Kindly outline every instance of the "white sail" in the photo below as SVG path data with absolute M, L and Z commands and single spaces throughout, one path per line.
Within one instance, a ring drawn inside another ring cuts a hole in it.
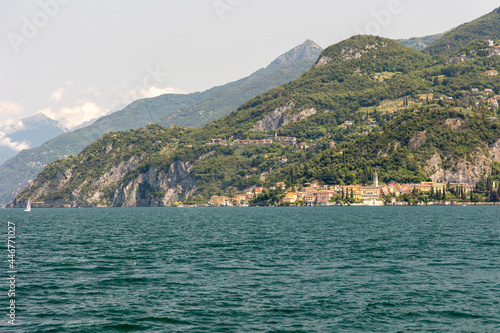
M 25 210 L 26 211 L 28 212 L 31 211 L 31 202 L 29 198 L 28 201 L 27 206 Z

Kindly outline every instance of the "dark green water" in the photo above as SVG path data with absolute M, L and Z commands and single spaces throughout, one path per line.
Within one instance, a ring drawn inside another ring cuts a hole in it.
M 500 332 L 500 207 L 492 207 L 308 208 L 198 208 L 34 210 L 29 213 L 19 210 L 0 210 L 3 261 L 0 306 L 0 331 L 14 332 L 379 332 L 419 331 L 428 332 Z M 18 246 L 17 259 L 16 313 L 18 326 L 7 325 L 7 220 L 16 221 Z

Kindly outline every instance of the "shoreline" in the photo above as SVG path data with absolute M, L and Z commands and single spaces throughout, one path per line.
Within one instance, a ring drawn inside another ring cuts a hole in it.
M 91 206 L 87 207 L 33 207 L 33 209 L 95 209 L 118 208 L 250 208 L 263 207 L 286 208 L 308 207 L 311 208 L 340 207 L 365 207 L 369 208 L 376 207 L 450 207 L 454 206 L 458 207 L 469 206 L 500 206 L 500 202 L 475 202 L 477 203 L 469 202 L 462 203 L 456 202 L 449 202 L 441 204 L 427 204 L 423 203 L 415 204 L 404 203 L 398 204 L 376 205 L 354 204 L 342 204 L 320 205 L 280 205 L 276 206 L 272 205 L 259 205 L 237 206 L 225 206 L 203 205 L 190 205 L 168 206 L 156 206 L 134 207 L 114 207 L 112 206 L 96 207 Z M 12 209 L 16 210 L 25 209 L 25 207 L 2 207 L 1 209 L 12 210 Z

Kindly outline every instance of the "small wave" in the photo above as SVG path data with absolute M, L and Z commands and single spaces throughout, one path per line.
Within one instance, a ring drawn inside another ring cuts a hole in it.
M 302 312 L 301 310 L 293 309 L 279 309 L 275 308 L 271 310 L 272 312 L 286 314 L 293 314 L 297 313 Z
M 476 242 L 475 244 L 479 246 L 496 246 L 500 245 L 500 243 L 496 242 Z
M 429 314 L 438 315 L 446 317 L 459 318 L 472 318 L 474 319 L 481 318 L 483 317 L 478 315 L 462 312 L 455 311 L 451 310 L 447 310 L 445 311 L 428 311 Z
M 380 306 L 387 307 L 396 307 L 396 304 L 395 304 L 391 302 L 387 301 L 383 300 L 385 301 L 373 302 L 368 304 L 367 307 L 376 307 Z
M 158 322 L 171 324 L 184 325 L 192 325 L 192 323 L 182 320 L 173 318 L 165 317 L 149 317 L 145 318 L 138 319 L 135 321 L 142 322 Z
M 115 278 L 107 280 L 104 280 L 109 282 L 116 281 L 126 283 L 135 283 L 140 282 L 138 283 L 146 282 L 152 280 L 150 277 L 125 277 L 121 278 Z
M 107 329 L 105 330 L 112 329 L 122 331 L 128 331 L 143 330 L 147 330 L 150 328 L 143 326 L 131 324 L 129 324 L 123 323 L 125 324 L 107 325 L 102 328 Z
M 373 248 L 369 248 L 356 250 L 352 251 L 355 253 L 364 254 L 364 253 L 379 252 L 386 252 L 388 249 L 385 247 L 371 247 Z
M 432 262 L 427 264 L 429 265 L 427 266 L 468 266 L 469 264 L 470 263 L 462 262 Z

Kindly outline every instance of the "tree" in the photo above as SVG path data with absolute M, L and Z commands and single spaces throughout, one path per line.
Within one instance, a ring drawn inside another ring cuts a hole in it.
M 197 204 L 201 204 L 206 203 L 206 200 L 199 194 L 194 198 L 194 202 Z
M 490 201 L 493 202 L 500 202 L 500 197 L 497 191 L 492 191 L 490 195 Z

